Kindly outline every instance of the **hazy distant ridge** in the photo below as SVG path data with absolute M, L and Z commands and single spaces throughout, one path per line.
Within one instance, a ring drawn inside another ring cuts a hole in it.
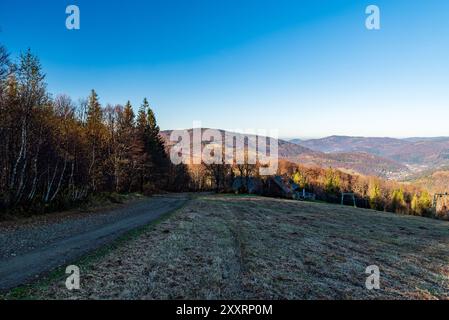
M 324 138 L 308 140 L 299 142 L 300 145 L 315 150 L 327 153 L 340 152 L 364 152 L 389 159 L 403 164 L 421 166 L 428 168 L 435 168 L 449 164 L 449 137 L 419 138 L 414 138 L 400 139 L 392 138 L 336 136 L 332 136 Z

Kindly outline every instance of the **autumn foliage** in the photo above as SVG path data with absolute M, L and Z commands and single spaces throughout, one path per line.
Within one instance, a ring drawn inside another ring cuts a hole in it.
M 83 200 L 94 194 L 105 192 L 150 192 L 170 189 L 177 177 L 171 175 L 180 175 L 183 179 L 187 179 L 182 166 L 176 168 L 171 165 L 165 151 L 164 145 L 159 136 L 159 130 L 154 113 L 145 98 L 136 116 L 129 101 L 125 106 L 113 105 L 102 106 L 97 94 L 93 89 L 87 99 L 76 103 L 63 94 L 54 98 L 46 91 L 45 77 L 38 58 L 29 51 L 21 55 L 16 64 L 12 63 L 4 47 L 0 48 L 0 209 L 23 209 L 36 211 L 66 207 Z
M 279 174 L 289 177 L 302 188 L 317 195 L 317 199 L 332 203 L 341 203 L 341 193 L 354 193 L 356 197 L 357 206 L 363 208 L 368 208 L 380 211 L 386 211 L 395 213 L 428 216 L 432 216 L 432 204 L 431 195 L 426 190 L 414 185 L 381 179 L 377 177 L 373 177 L 347 173 L 337 169 L 306 166 L 299 165 L 286 161 L 281 161 L 279 170 Z

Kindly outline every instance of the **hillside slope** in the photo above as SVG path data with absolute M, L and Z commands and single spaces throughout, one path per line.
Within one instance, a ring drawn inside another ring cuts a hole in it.
M 432 193 L 449 193 L 449 168 L 446 167 L 441 170 L 433 170 L 429 172 L 425 172 L 408 180 L 410 182 L 427 190 Z
M 64 285 L 65 278 L 55 280 L 48 286 L 34 288 L 28 293 L 36 297 L 74 299 L 267 299 L 449 299 L 449 222 L 409 216 L 404 216 L 339 206 L 256 197 L 216 196 L 201 196 L 153 229 L 102 258 L 82 267 L 82 273 L 85 280 L 80 291 L 69 292 Z M 380 290 L 366 290 L 366 267 L 376 264 L 380 269 Z

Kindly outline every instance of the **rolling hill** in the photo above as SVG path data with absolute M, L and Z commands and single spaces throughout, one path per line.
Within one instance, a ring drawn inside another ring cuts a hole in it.
M 427 190 L 432 193 L 444 193 L 449 192 L 449 167 L 443 167 L 438 169 L 428 170 L 412 175 L 407 179 L 407 182 L 411 183 Z

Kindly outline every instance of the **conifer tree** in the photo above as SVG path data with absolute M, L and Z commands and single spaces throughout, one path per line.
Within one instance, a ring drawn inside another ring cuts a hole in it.
M 135 129 L 134 124 L 135 120 L 134 111 L 129 100 L 124 107 L 117 110 L 118 114 L 117 143 L 117 149 L 118 164 L 117 162 L 118 169 L 116 173 L 117 176 L 116 191 L 121 192 L 130 192 L 133 184 L 133 175 L 135 174 L 133 171 L 134 163 L 132 157 L 133 154 Z
M 138 113 L 137 122 L 137 127 L 139 130 L 142 135 L 147 129 L 149 125 L 148 124 L 147 111 L 149 108 L 149 104 L 147 99 L 145 97 L 143 103 L 141 106 Z
M 170 165 L 165 149 L 165 146 L 160 135 L 160 129 L 157 123 L 156 118 L 154 112 L 150 106 L 147 99 L 145 97 L 143 104 L 143 108 L 146 108 L 147 130 L 145 133 L 145 149 L 151 159 L 153 171 L 150 174 L 151 179 L 155 182 L 157 182 L 157 187 L 159 188 L 164 187 L 164 184 L 166 184 Z
M 139 188 L 141 192 L 144 192 L 145 184 L 149 185 L 151 183 L 150 179 L 153 165 L 152 165 L 150 153 L 150 138 L 149 134 L 150 128 L 147 113 L 149 108 L 149 104 L 147 99 L 145 98 L 138 112 L 136 128 L 137 139 L 136 144 L 141 148 L 142 152 L 140 157 L 139 172 Z
M 92 90 L 88 100 L 86 127 L 87 142 L 89 153 L 89 168 L 90 186 L 94 192 L 102 182 L 103 174 L 102 169 L 102 142 L 105 130 L 103 122 L 103 114 L 101 106 L 99 102 L 97 93 L 93 90 Z

